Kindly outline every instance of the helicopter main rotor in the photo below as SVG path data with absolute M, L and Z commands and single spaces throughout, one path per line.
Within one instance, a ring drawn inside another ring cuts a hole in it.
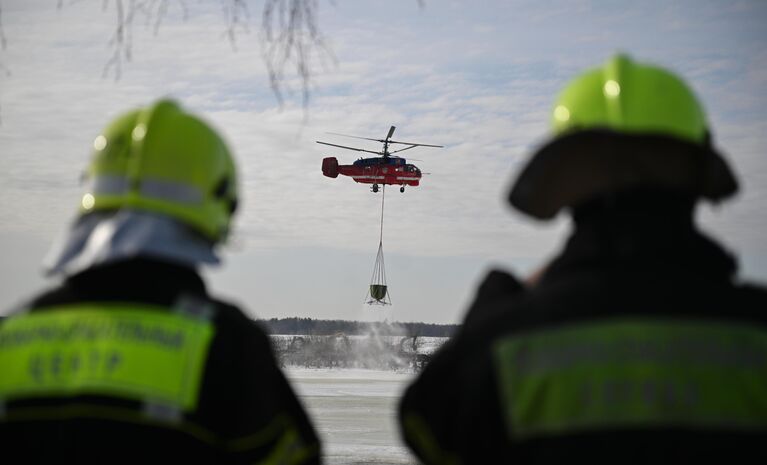
M 346 146 L 345 146 L 318 141 L 315 141 L 320 144 L 332 146 L 346 149 L 377 154 L 385 158 L 389 157 L 392 154 L 420 146 L 429 147 L 442 148 L 443 146 L 439 145 L 415 143 L 409 142 L 390 140 L 396 128 L 395 126 L 391 126 L 385 139 L 379 139 L 364 137 L 350 135 L 338 133 L 327 133 L 330 134 L 359 139 L 375 141 L 383 143 L 383 150 L 378 152 Z M 408 147 L 389 152 L 389 144 L 396 144 L 407 145 Z

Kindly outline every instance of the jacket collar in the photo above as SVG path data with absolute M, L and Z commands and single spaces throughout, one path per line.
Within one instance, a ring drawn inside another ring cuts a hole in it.
M 128 294 L 146 292 L 152 295 L 168 293 L 171 297 L 183 292 L 198 295 L 207 295 L 205 283 L 196 270 L 191 267 L 176 263 L 159 259 L 136 258 L 93 267 L 66 278 L 67 284 L 84 291 L 88 294 L 92 293 L 110 295 Z
M 624 270 L 633 268 L 644 271 L 670 274 L 677 273 L 704 275 L 717 280 L 730 280 L 736 271 L 735 258 L 696 228 L 693 221 L 692 202 L 685 199 L 666 198 L 661 203 L 646 201 L 633 201 L 603 199 L 575 211 L 575 228 L 563 251 L 549 266 L 543 278 L 543 282 L 554 280 L 577 269 L 590 268 Z

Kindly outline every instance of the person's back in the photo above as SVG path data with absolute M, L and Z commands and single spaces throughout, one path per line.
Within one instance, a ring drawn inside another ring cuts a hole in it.
M 48 261 L 50 271 L 65 276 L 61 285 L 32 299 L 0 323 L 0 453 L 8 463 L 319 463 L 319 443 L 310 422 L 275 361 L 268 338 L 239 308 L 211 297 L 197 271 L 198 265 L 218 262 L 212 246 L 224 239 L 237 202 L 234 164 L 220 138 L 203 123 L 167 101 L 119 117 L 93 144 L 96 151 L 89 173 L 91 186 L 83 198 L 83 212 Z M 187 165 L 172 158 L 183 157 Z
M 693 207 L 697 197 L 721 198 L 735 191 L 735 182 L 717 154 L 652 131 L 621 132 L 621 121 L 609 120 L 596 130 L 600 118 L 579 120 L 579 104 L 598 97 L 596 92 L 575 92 L 569 87 L 554 112 L 575 126 L 541 149 L 517 182 L 509 200 L 519 209 L 539 218 L 551 217 L 564 205 L 571 209 L 575 228 L 562 253 L 545 269 L 535 283 L 528 286 L 501 272 L 491 272 L 479 289 L 460 332 L 445 346 L 408 390 L 401 404 L 400 418 L 406 442 L 425 463 L 597 462 L 664 463 L 711 461 L 763 463 L 767 455 L 763 450 L 767 431 L 767 290 L 734 283 L 735 260 L 693 225 Z M 609 64 L 601 77 L 607 98 L 619 89 L 630 94 L 640 78 L 630 72 L 633 64 L 621 56 Z M 641 99 L 623 103 L 626 120 Z M 665 98 L 663 86 L 654 81 L 656 97 Z M 664 162 L 677 177 L 663 177 Z M 609 68 L 625 72 L 618 78 L 609 77 Z

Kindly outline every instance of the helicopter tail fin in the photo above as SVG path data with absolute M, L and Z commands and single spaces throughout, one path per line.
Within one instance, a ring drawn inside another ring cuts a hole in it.
M 322 171 L 325 176 L 332 178 L 336 178 L 338 175 L 338 160 L 334 157 L 328 157 L 323 159 L 322 166 Z

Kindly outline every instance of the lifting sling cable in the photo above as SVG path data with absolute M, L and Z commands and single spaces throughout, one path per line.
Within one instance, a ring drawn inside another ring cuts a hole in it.
M 382 242 L 383 229 L 384 219 L 384 211 L 385 193 L 385 189 L 386 185 L 384 184 L 383 183 L 382 190 L 381 215 L 380 226 L 379 245 L 379 249 L 381 248 Z
M 391 304 L 386 281 L 385 267 L 382 244 L 385 198 L 385 183 L 382 188 L 381 216 L 380 225 L 379 246 L 368 293 L 369 298 L 365 302 L 369 304 L 386 305 Z

